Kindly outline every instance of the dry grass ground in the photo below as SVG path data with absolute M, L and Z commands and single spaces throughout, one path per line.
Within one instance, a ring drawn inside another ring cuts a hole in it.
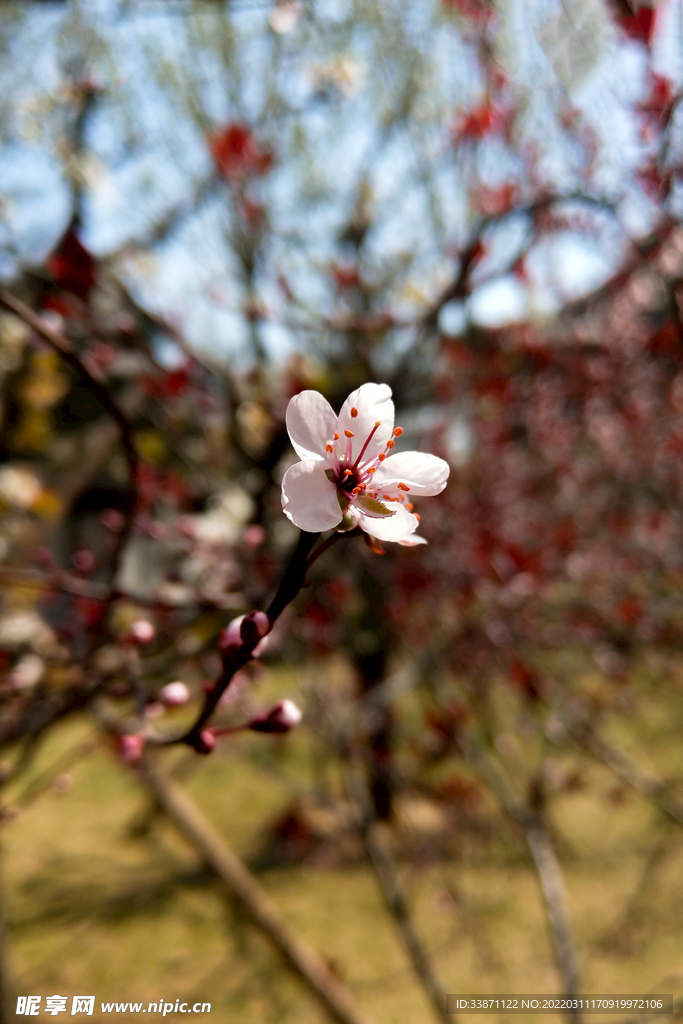
M 319 1009 L 200 865 L 193 851 L 163 822 L 135 830 L 150 801 L 136 778 L 103 744 L 72 768 L 73 786 L 65 791 L 49 789 L 4 830 L 4 870 L 11 940 L 11 966 L 18 994 L 94 994 L 100 1001 L 210 1001 L 212 1020 L 245 1024 L 316 1024 L 324 1019 Z M 619 787 L 605 767 L 582 761 L 583 787 L 555 799 L 552 822 L 563 863 L 585 992 L 679 992 L 683 986 L 683 828 L 669 823 L 641 797 Z M 403 806 L 399 834 L 410 839 L 411 857 L 400 859 L 400 870 L 422 934 L 447 992 L 558 992 L 559 985 L 536 879 L 519 835 L 486 801 L 478 814 L 490 827 L 487 839 L 463 825 L 437 857 L 428 826 L 421 830 L 419 804 Z M 259 879 L 289 923 L 328 958 L 374 1024 L 431 1024 L 432 1014 L 412 974 L 369 868 L 340 837 L 338 858 L 333 837 L 320 854 L 299 863 L 259 870 Z M 307 787 L 320 768 L 310 735 L 304 730 L 283 742 L 243 735 L 198 764 L 183 784 L 221 834 L 242 856 L 263 861 L 266 827 L 291 807 L 295 787 Z M 652 767 L 675 772 L 680 764 L 674 714 L 643 716 L 639 740 L 651 753 Z M 32 778 L 92 734 L 92 727 L 84 719 L 60 726 L 41 749 Z M 570 771 L 575 754 L 560 754 L 560 770 Z M 142 1020 L 141 1015 L 100 1015 L 101 1019 Z

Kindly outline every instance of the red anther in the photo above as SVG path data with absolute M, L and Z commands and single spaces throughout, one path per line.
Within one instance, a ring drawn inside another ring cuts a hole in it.
M 387 442 L 386 446 L 388 449 L 392 449 L 394 447 L 395 443 L 394 441 L 390 440 L 388 441 Z
M 405 503 L 405 507 L 407 511 L 412 512 L 414 507 L 411 502 Z
M 352 469 L 348 468 L 347 467 L 344 471 L 343 476 L 346 477 L 353 475 L 353 473 Z
M 371 474 L 375 472 L 376 471 L 376 467 L 370 467 L 366 469 L 366 473 L 369 474 Z
M 354 495 L 360 494 L 362 490 L 361 486 L 357 486 L 350 492 Z
M 398 483 L 398 488 L 402 490 L 407 492 L 410 491 L 410 487 L 401 482 Z
M 404 430 L 400 427 L 395 427 L 392 432 L 394 436 L 398 437 L 402 435 L 403 431 Z
M 351 414 L 350 412 L 352 418 L 356 418 L 358 415 L 358 411 L 354 406 L 351 410 Z
M 351 438 L 355 436 L 353 432 L 348 429 L 344 431 L 344 433 L 347 438 Z
M 414 513 L 415 517 L 418 521 L 418 523 L 421 519 L 420 515 L 418 513 Z
M 326 444 L 325 449 L 328 452 L 334 452 L 334 449 L 332 445 L 330 444 Z
M 382 453 L 380 453 L 378 457 L 378 461 L 382 462 L 383 461 L 386 459 L 386 454 Z
M 382 496 L 384 500 L 385 500 L 389 501 L 394 500 L 391 495 L 385 494 L 382 495 Z
M 334 441 L 335 441 L 339 440 L 340 436 L 338 432 L 335 432 L 333 437 Z

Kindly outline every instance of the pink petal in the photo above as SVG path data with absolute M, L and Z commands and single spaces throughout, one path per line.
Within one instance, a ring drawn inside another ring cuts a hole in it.
M 285 473 L 282 483 L 282 507 L 285 514 L 297 527 L 308 532 L 320 532 L 338 526 L 343 516 L 338 502 L 336 486 L 327 479 L 325 473 L 326 462 L 307 460 L 294 465 Z
M 380 421 L 381 425 L 376 431 L 363 456 L 363 463 L 369 461 L 385 448 L 386 442 L 390 439 L 394 424 L 394 408 L 389 385 L 368 383 L 353 391 L 343 404 L 339 417 L 337 429 L 341 436 L 337 449 L 342 452 L 345 441 L 344 431 L 349 430 L 355 435 L 352 442 L 353 462 L 357 458 L 376 422 Z M 355 408 L 358 414 L 355 418 L 350 411 Z
M 363 530 L 377 539 L 383 541 L 399 542 L 408 538 L 414 533 L 418 526 L 418 518 L 406 510 L 403 505 L 396 503 L 395 507 L 395 515 L 381 519 L 371 518 L 359 512 L 357 508 L 352 507 L 352 513 Z
M 330 405 L 320 393 L 308 389 L 293 397 L 289 402 L 286 414 L 286 424 L 292 445 L 301 459 L 322 459 L 326 457 L 325 444 L 331 440 L 337 427 L 337 419 Z
M 443 460 L 430 454 L 408 451 L 391 455 L 379 466 L 373 477 L 373 487 L 381 491 L 396 492 L 399 483 L 405 484 L 409 489 L 409 497 L 423 495 L 436 495 L 445 488 L 450 470 L 448 464 Z

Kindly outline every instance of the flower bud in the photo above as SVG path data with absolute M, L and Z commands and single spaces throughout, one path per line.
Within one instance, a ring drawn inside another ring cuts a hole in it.
M 270 632 L 271 626 L 270 620 L 266 613 L 259 611 L 253 611 L 244 617 L 240 629 L 240 633 L 243 641 L 249 643 L 263 638 Z
M 53 788 L 59 793 L 66 793 L 73 787 L 74 783 L 73 776 L 68 773 L 60 773 L 53 778 L 52 783 Z
M 253 719 L 247 727 L 254 731 L 268 733 L 285 733 L 296 727 L 302 721 L 302 714 L 298 707 L 289 699 L 285 699 L 277 704 L 266 713 Z
M 72 562 L 76 570 L 85 574 L 89 574 L 93 572 L 96 566 L 96 561 L 94 553 L 88 549 L 81 549 L 73 554 L 72 558 Z
M 127 763 L 133 763 L 141 758 L 145 741 L 145 737 L 140 734 L 128 734 L 119 737 L 119 753 L 123 761 Z
M 102 512 L 100 516 L 100 521 L 104 527 L 115 533 L 121 532 L 125 524 L 125 518 L 118 510 L 112 509 L 107 509 Z
M 209 754 L 215 746 L 216 742 L 216 735 L 212 729 L 205 729 L 195 738 L 191 744 L 197 753 L 204 755 Z
M 44 660 L 38 655 L 34 653 L 29 653 L 20 658 L 9 675 L 9 682 L 12 689 L 21 692 L 30 691 L 39 683 L 43 676 L 46 668 Z
M 254 611 L 246 615 L 242 615 L 233 620 L 222 632 L 220 638 L 220 649 L 224 652 L 232 648 L 237 649 L 246 644 L 254 645 L 254 653 L 258 653 L 260 645 L 258 641 L 266 636 L 271 628 L 270 618 L 263 612 L 259 611 Z
M 140 619 L 133 623 L 127 633 L 125 639 L 135 644 L 143 645 L 147 645 L 154 639 L 155 633 L 154 626 L 148 620 Z
M 167 707 L 180 707 L 187 703 L 190 697 L 189 690 L 183 681 L 175 681 L 165 685 L 160 691 L 159 696 L 161 703 Z
M 261 546 L 265 541 L 266 537 L 266 533 L 263 527 L 257 524 L 252 524 L 245 528 L 242 539 L 244 546 L 250 550 L 254 550 Z

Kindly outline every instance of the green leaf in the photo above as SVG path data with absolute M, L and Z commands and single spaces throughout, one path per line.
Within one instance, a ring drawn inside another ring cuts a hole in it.
M 357 503 L 367 512 L 373 515 L 382 517 L 394 515 L 395 511 L 391 510 L 379 500 L 367 494 L 358 495 Z

